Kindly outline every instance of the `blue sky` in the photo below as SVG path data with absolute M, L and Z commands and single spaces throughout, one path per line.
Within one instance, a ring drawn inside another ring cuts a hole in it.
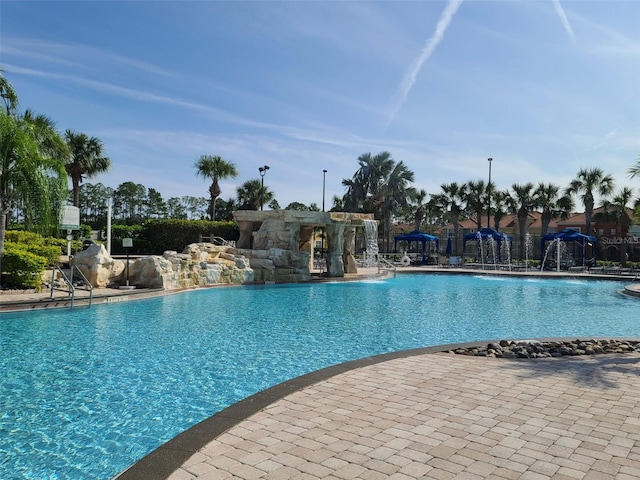
M 128 180 L 157 189 L 165 197 L 208 196 L 208 182 L 195 175 L 194 163 L 203 154 L 219 155 L 237 165 L 239 178 L 222 182 L 222 199 L 231 198 L 244 181 L 259 178 L 259 166 L 271 166 L 264 179 L 282 207 L 293 201 L 322 203 L 323 172 L 326 168 L 326 204 L 329 209 L 332 196 L 345 193 L 340 181 L 353 175 L 360 154 L 387 151 L 415 172 L 415 186 L 437 194 L 442 183 L 488 179 L 488 157 L 492 157 L 492 180 L 503 190 L 515 183 L 549 181 L 565 186 L 581 168 L 597 166 L 614 175 L 618 185 L 640 186 L 626 175 L 640 154 L 640 1 L 499 1 L 468 0 L 464 1 L 224 1 L 1 1 L 0 6 L 0 64 L 19 94 L 21 106 L 52 117 L 60 131 L 71 129 L 101 138 L 112 161 L 112 172 L 87 181 L 115 187 Z

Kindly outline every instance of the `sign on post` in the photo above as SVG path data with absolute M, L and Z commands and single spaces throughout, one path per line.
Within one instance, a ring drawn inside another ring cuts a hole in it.
M 79 208 L 74 206 L 66 205 L 62 207 L 62 210 L 60 216 L 60 228 L 63 230 L 80 230 L 80 215 Z

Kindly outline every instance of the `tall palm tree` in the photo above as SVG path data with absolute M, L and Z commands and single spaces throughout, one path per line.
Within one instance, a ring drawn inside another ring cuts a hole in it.
M 624 186 L 611 200 L 605 200 L 602 205 L 603 211 L 595 215 L 594 218 L 615 224 L 617 233 L 623 240 L 620 245 L 619 256 L 619 260 L 626 268 L 627 254 L 627 244 L 624 240 L 628 234 L 632 221 L 629 206 L 633 199 L 633 189 Z
M 489 193 L 489 189 L 485 184 L 483 180 L 476 181 L 471 181 L 467 182 L 467 188 L 464 197 L 464 201 L 466 204 L 466 208 L 469 213 L 473 213 L 476 218 L 477 231 L 481 230 L 482 226 L 482 216 L 485 208 L 485 202 Z
M 415 230 L 421 230 L 421 226 L 426 214 L 426 210 L 427 206 L 425 202 L 427 195 L 427 190 L 421 189 L 416 192 L 414 199 L 415 204 L 414 207 L 415 208 L 414 213 Z
M 221 193 L 221 189 L 219 185 L 219 181 L 226 178 L 235 178 L 239 175 L 236 165 L 232 162 L 227 161 L 218 156 L 202 155 L 195 165 L 197 176 L 201 176 L 207 179 L 211 179 L 212 182 L 209 188 L 210 200 L 209 212 L 211 221 L 215 221 L 215 207 L 216 201 Z
M 268 203 L 274 199 L 274 194 L 266 187 L 262 187 L 261 180 L 249 180 L 242 184 L 237 190 L 237 197 L 240 210 L 259 210 L 262 203 Z
M 579 195 L 585 208 L 585 222 L 587 231 L 585 233 L 591 235 L 591 226 L 595 201 L 594 194 L 597 193 L 600 197 L 605 198 L 613 192 L 614 184 L 613 176 L 604 173 L 602 169 L 595 167 L 588 169 L 580 169 L 575 179 L 574 178 L 564 192 L 569 195 Z
M 72 182 L 73 205 L 80 208 L 79 190 L 80 184 L 86 178 L 93 178 L 101 173 L 107 172 L 111 166 L 111 160 L 107 157 L 103 155 L 104 144 L 100 139 L 70 130 L 66 130 L 65 135 L 65 140 L 70 151 L 70 155 L 66 165 L 66 170 Z
M 399 212 L 407 209 L 411 200 L 415 198 L 416 192 L 414 188 L 408 185 L 414 181 L 414 173 L 406 167 L 403 160 L 394 165 L 392 170 L 386 178 L 382 178 L 383 181 L 376 193 L 379 197 L 380 201 L 380 217 L 384 226 L 383 238 L 386 239 L 386 250 L 389 251 L 391 226 L 393 217 Z
M 66 185 L 67 177 L 64 168 L 64 159 L 67 153 L 63 141 L 54 129 L 53 122 L 46 117 L 33 115 L 15 116 L 0 111 L 0 276 L 1 278 L 7 216 L 13 202 L 18 199 L 29 205 L 29 214 L 38 213 L 41 228 L 50 228 L 57 223 L 57 216 L 62 200 L 66 195 Z
M 541 221 L 541 236 L 547 235 L 549 224 L 553 218 L 558 218 L 565 219 L 569 217 L 574 208 L 574 203 L 570 195 L 565 194 L 561 196 L 559 186 L 551 183 L 540 182 L 533 193 L 537 206 L 542 210 Z
M 458 249 L 459 226 L 460 216 L 462 212 L 462 205 L 466 196 L 467 186 L 466 184 L 459 185 L 458 183 L 454 182 L 441 185 L 442 193 L 437 196 L 437 201 L 441 209 L 449 211 L 454 230 L 453 255 L 457 255 Z
M 395 163 L 391 157 L 390 152 L 382 152 L 374 156 L 369 153 L 362 154 L 358 158 L 359 168 L 351 179 L 343 179 L 342 184 L 348 188 L 343 198 L 344 207 L 347 211 L 356 212 L 373 213 L 378 218 L 380 218 L 380 210 L 382 203 L 382 190 L 385 181 L 389 176 L 394 168 Z
M 494 230 L 499 231 L 500 229 L 500 224 L 503 218 L 506 216 L 508 208 L 507 201 L 509 197 L 509 192 L 502 190 L 495 190 L 492 185 L 490 194 L 491 200 L 491 211 L 493 219 L 493 226 Z
M 529 182 L 525 184 L 513 184 L 511 188 L 512 192 L 507 200 L 510 210 L 516 214 L 518 219 L 519 235 L 519 258 L 524 260 L 526 243 L 525 239 L 528 226 L 528 220 L 530 212 L 536 207 L 536 200 L 533 193 L 534 189 L 533 183 Z

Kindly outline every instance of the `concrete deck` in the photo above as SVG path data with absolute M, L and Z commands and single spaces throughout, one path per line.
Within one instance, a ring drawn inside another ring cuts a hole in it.
M 183 433 L 121 474 L 117 480 L 266 479 L 516 479 L 640 479 L 640 353 L 531 360 L 510 360 L 435 353 L 431 349 L 392 354 L 353 362 L 296 379 L 246 399 Z

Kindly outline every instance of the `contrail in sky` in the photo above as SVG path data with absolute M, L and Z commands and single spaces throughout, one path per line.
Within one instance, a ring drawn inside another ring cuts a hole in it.
M 575 40 L 574 33 L 562 6 L 560 3 L 560 0 L 552 0 L 555 9 L 558 14 L 559 15 L 565 29 L 571 38 Z
M 405 76 L 400 86 L 397 96 L 398 99 L 392 109 L 385 127 L 386 128 L 392 123 L 397 113 L 405 102 L 423 64 L 427 61 L 443 38 L 445 32 L 452 20 L 458 8 L 463 2 L 463 0 L 449 0 L 436 26 L 435 32 L 426 42 L 419 56 Z

